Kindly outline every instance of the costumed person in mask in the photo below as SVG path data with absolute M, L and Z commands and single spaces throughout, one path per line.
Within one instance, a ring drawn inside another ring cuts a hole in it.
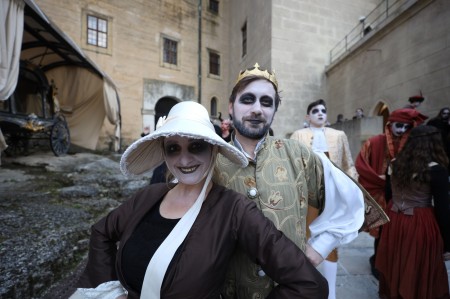
M 371 195 L 384 210 L 386 210 L 387 201 L 386 194 L 386 170 L 391 160 L 400 152 L 404 145 L 411 129 L 423 123 L 428 118 L 415 109 L 404 108 L 395 110 L 390 114 L 383 133 L 370 138 L 363 144 L 355 162 L 355 166 L 359 176 L 358 181 Z M 374 243 L 374 255 L 370 257 L 370 263 L 373 275 L 377 278 L 377 273 L 374 266 L 380 228 L 370 230 L 370 234 L 375 238 Z
M 412 129 L 403 148 L 392 162 L 389 171 L 392 194 L 392 198 L 388 204 L 386 211 L 391 221 L 383 226 L 377 252 L 375 265 L 379 272 L 379 292 L 380 298 L 393 299 L 427 299 L 450 298 L 447 270 L 444 261 L 444 252 L 447 257 L 450 252 L 450 204 L 447 165 L 448 161 L 439 132 L 436 128 L 429 126 L 420 126 Z
M 220 298 L 227 267 L 236 248 L 243 249 L 250 258 L 260 264 L 262 269 L 278 283 L 269 295 L 274 298 L 327 298 L 328 290 L 326 281 L 309 261 L 301 250 L 275 227 L 272 222 L 263 215 L 253 202 L 247 200 L 245 196 L 216 184 L 211 181 L 216 159 L 218 153 L 230 163 L 242 168 L 248 164 L 246 157 L 216 134 L 206 109 L 197 102 L 180 102 L 172 107 L 166 119 L 160 119 L 155 131 L 133 143 L 123 154 L 120 164 L 122 172 L 126 175 L 138 175 L 148 172 L 164 161 L 177 182 L 155 184 L 145 187 L 94 225 L 92 229 L 87 266 L 79 281 L 79 288 L 72 298 L 107 298 L 184 299 Z
M 409 104 L 405 105 L 404 108 L 416 109 L 424 102 L 425 98 L 424 98 L 421 93 L 420 95 L 411 96 L 408 100 Z
M 327 119 L 327 112 L 326 103 L 322 98 L 313 102 L 308 105 L 306 118 L 309 122 L 309 127 L 298 130 L 293 133 L 290 138 L 301 142 L 310 148 L 315 152 L 324 152 L 330 159 L 333 162 L 355 180 L 357 180 L 357 173 L 354 166 L 346 134 L 342 131 L 326 127 Z M 338 256 L 337 249 L 334 249 L 322 264 L 322 273 L 327 279 L 329 286 L 329 299 L 336 299 L 336 287 L 337 265 Z M 307 227 L 319 214 L 319 210 L 309 207 L 307 223 Z
M 234 132 L 230 143 L 247 157 L 249 164 L 243 169 L 229 162 L 224 156 L 219 155 L 217 162 L 218 171 L 217 175 L 219 183 L 243 194 L 261 210 L 267 218 L 274 222 L 277 227 L 303 250 L 314 265 L 319 265 L 334 248 L 352 241 L 358 235 L 358 231 L 364 221 L 364 198 L 360 188 L 328 159 L 324 153 L 314 153 L 310 148 L 295 140 L 278 138 L 269 135 L 269 130 L 281 101 L 278 91 L 278 83 L 273 72 L 261 69 L 257 63 L 254 67 L 241 72 L 229 98 L 229 112 L 233 121 Z M 272 290 L 279 282 L 263 270 L 257 261 L 238 248 L 232 260 L 224 289 L 224 298 L 267 298 Z M 311 237 L 307 238 L 307 228 L 306 221 L 308 209 L 310 205 L 322 212 L 310 225 Z

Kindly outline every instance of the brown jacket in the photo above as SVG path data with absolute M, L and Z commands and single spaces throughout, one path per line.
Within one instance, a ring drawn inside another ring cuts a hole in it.
M 229 261 L 236 247 L 241 247 L 257 263 L 261 265 L 265 272 L 279 284 L 271 293 L 268 298 L 327 298 L 328 292 L 327 282 L 306 258 L 302 251 L 280 232 L 275 227 L 271 221 L 264 217 L 254 203 L 248 200 L 241 194 L 218 185 L 214 185 L 204 203 L 199 215 L 177 254 L 174 257 L 166 273 L 161 292 L 161 298 L 185 299 L 218 298 Z M 110 213 L 92 227 L 88 264 L 79 282 L 79 287 L 95 287 L 104 282 L 119 279 L 124 287 L 130 291 L 128 298 L 138 298 L 139 294 L 130 290 L 122 275 L 121 255 L 124 245 L 141 219 L 168 191 L 166 184 L 156 184 L 147 187 L 137 192 L 132 198 Z M 117 251 L 116 244 L 119 240 L 120 244 Z

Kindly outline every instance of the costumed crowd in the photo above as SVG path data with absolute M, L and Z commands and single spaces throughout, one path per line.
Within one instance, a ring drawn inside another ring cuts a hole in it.
M 427 118 L 417 110 L 418 105 L 400 108 L 390 113 L 383 133 L 368 139 L 362 146 L 354 163 L 346 133 L 329 127 L 326 102 L 322 99 L 312 101 L 307 107 L 306 124 L 286 139 L 273 136 L 271 126 L 281 102 L 276 74 L 256 65 L 240 72 L 229 98 L 228 119 L 220 119 L 221 124 L 213 124 L 206 109 L 196 102 L 186 101 L 176 104 L 165 117 L 160 118 L 153 133 L 146 127 L 142 136 L 127 148 L 120 161 L 121 171 L 128 176 L 135 176 L 154 171 L 152 182 L 92 226 L 87 265 L 71 298 L 152 298 L 194 299 L 209 298 L 245 299 L 256 298 L 336 298 L 336 284 L 338 248 L 353 241 L 363 231 L 374 236 L 374 254 L 370 259 L 373 273 L 379 281 L 379 298 L 427 299 L 450 298 L 447 273 L 444 262 L 450 253 L 449 146 L 449 108 L 444 108 L 425 125 Z M 357 108 L 354 119 L 361 122 L 365 116 L 362 108 Z

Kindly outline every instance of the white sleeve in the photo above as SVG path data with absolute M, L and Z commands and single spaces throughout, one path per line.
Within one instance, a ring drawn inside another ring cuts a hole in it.
M 343 171 L 338 168 L 328 159 L 324 153 L 316 152 L 322 161 L 324 174 L 325 190 L 325 206 L 322 212 L 310 225 L 311 236 L 308 243 L 325 259 L 333 249 L 341 245 L 349 243 L 356 238 L 361 227 L 364 221 L 364 198 L 361 190 Z
M 127 295 L 127 292 L 120 283 L 119 281 L 110 281 L 101 284 L 95 288 L 78 288 L 76 291 L 69 299 L 115 299 L 122 295 Z

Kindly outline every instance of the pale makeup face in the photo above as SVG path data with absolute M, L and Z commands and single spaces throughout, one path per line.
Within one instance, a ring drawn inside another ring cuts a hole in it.
M 450 110 L 446 109 L 441 112 L 441 116 L 443 120 L 448 121 L 450 116 Z
M 258 140 L 264 137 L 271 125 L 275 114 L 275 90 L 272 84 L 264 79 L 251 82 L 243 91 L 237 93 L 234 103 L 229 103 L 229 112 L 233 119 L 233 124 L 237 134 L 249 139 Z
M 166 137 L 164 141 L 164 153 L 167 166 L 171 173 L 177 178 L 179 183 L 190 185 L 195 185 L 202 182 L 205 178 L 212 160 L 212 145 L 205 141 L 198 139 L 191 139 L 186 137 L 176 136 Z
M 391 130 L 394 136 L 400 137 L 401 136 L 410 129 L 411 129 L 412 126 L 410 124 L 397 122 L 393 122 L 391 125 Z
M 319 104 L 313 107 L 312 108 L 307 116 L 308 121 L 310 122 L 310 126 L 318 128 L 324 127 L 326 125 L 327 121 L 327 111 L 324 105 Z
M 421 102 L 417 101 L 418 102 L 414 102 L 410 103 L 412 107 L 417 108 L 421 105 Z

